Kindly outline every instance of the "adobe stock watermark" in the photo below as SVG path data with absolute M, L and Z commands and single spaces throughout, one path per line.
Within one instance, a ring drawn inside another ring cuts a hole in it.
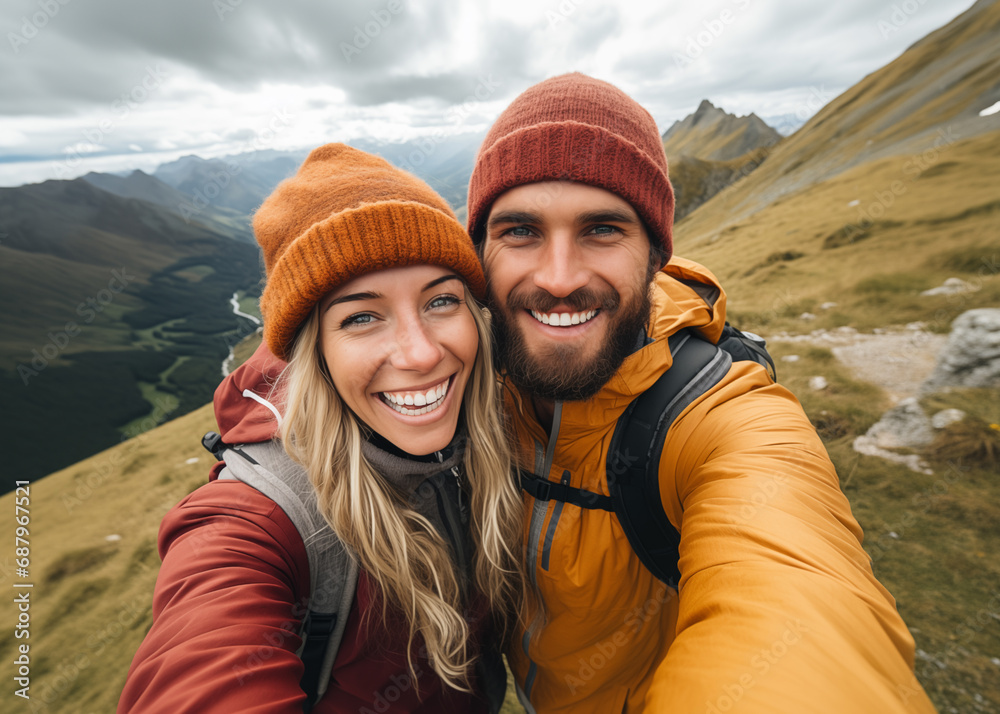
M 887 39 L 897 32 L 909 22 L 910 18 L 916 14 L 922 6 L 926 5 L 927 0 L 903 0 L 903 2 L 892 4 L 890 13 L 886 19 L 880 19 L 877 23 L 877 29 L 882 39 Z
M 820 85 L 819 89 L 815 87 L 810 87 L 809 95 L 807 99 L 801 103 L 794 113 L 797 119 L 804 122 L 815 114 L 833 99 L 835 95 L 827 91 L 824 85 Z
M 95 494 L 102 485 L 114 474 L 118 473 L 124 462 L 125 458 L 131 454 L 145 442 L 147 433 L 160 424 L 176 407 L 156 397 L 151 413 L 123 432 L 121 442 L 127 446 L 113 450 L 105 461 L 95 468 L 82 479 L 75 480 L 72 487 L 61 490 L 61 501 L 67 513 L 71 513 L 73 509 L 81 505 Z
M 550 9 L 546 11 L 545 16 L 548 22 L 550 28 L 554 28 L 568 20 L 570 16 L 574 14 L 581 4 L 583 4 L 583 0 L 561 0 L 556 9 Z
M 643 625 L 653 618 L 659 616 L 668 602 L 676 595 L 676 591 L 657 581 L 657 591 L 642 603 L 631 610 L 624 617 L 622 626 L 608 637 L 599 641 L 591 648 L 589 653 L 578 658 L 579 666 L 575 673 L 566 674 L 563 679 L 571 694 L 575 694 L 601 670 L 617 657 L 619 653 L 627 651 L 626 647 L 631 640 L 641 632 Z
M 688 37 L 683 48 L 683 52 L 673 52 L 674 66 L 679 70 L 687 68 L 703 55 L 706 49 L 712 46 L 715 42 L 737 18 L 739 13 L 744 11 L 750 7 L 752 0 L 734 0 L 732 8 L 724 8 L 717 16 L 702 22 L 703 29 L 695 34 Z
M 88 635 L 85 640 L 78 640 L 77 652 L 66 656 L 41 677 L 43 681 L 39 694 L 32 697 L 32 712 L 45 711 L 72 688 L 73 684 L 89 669 L 96 664 L 100 664 L 98 659 L 107 649 L 117 646 L 121 638 L 134 627 L 137 621 L 148 611 L 149 602 L 144 594 L 127 601 L 119 601 L 114 616 Z M 141 562 L 137 563 L 143 571 L 151 567 Z
M 212 6 L 220 22 L 225 22 L 227 15 L 235 11 L 238 7 L 242 5 L 243 0 L 213 0 Z
M 873 193 L 874 200 L 866 206 L 861 205 L 857 206 L 857 224 L 849 224 L 845 227 L 847 231 L 846 237 L 851 243 L 874 225 L 875 221 L 885 216 L 896 200 L 907 192 L 909 183 L 919 178 L 922 173 L 936 164 L 944 151 L 959 141 L 952 127 L 939 128 L 932 146 L 920 153 L 912 155 L 901 167 L 902 180 L 894 180 L 886 187 Z
M 477 83 L 472 93 L 465 97 L 462 103 L 447 110 L 445 115 L 453 127 L 461 126 L 477 104 L 489 100 L 504 83 L 496 79 L 491 73 L 485 76 L 479 74 Z M 415 141 L 415 148 L 404 158 L 398 167 L 413 174 L 416 168 L 422 166 L 434 152 L 439 144 L 443 143 L 451 134 L 443 127 L 439 127 L 433 132 Z
M 749 659 L 752 670 L 744 673 L 735 681 L 723 685 L 722 692 L 714 701 L 710 700 L 706 701 L 706 714 L 725 714 L 733 710 L 748 692 L 765 676 L 788 655 L 790 650 L 801 642 L 808 629 L 799 619 L 786 621 L 784 632 L 769 645 L 761 648 Z
M 70 321 L 60 330 L 47 332 L 48 342 L 32 351 L 29 364 L 18 363 L 17 371 L 26 387 L 32 377 L 36 377 L 55 359 L 66 350 L 72 339 L 82 333 L 82 326 L 74 321 Z M 77 305 L 76 312 L 81 318 L 84 326 L 89 324 L 114 301 L 116 295 L 120 294 L 136 276 L 128 272 L 126 267 L 119 269 L 113 269 L 106 288 L 102 288 L 95 295 L 88 297 Z
M 30 43 L 50 21 L 58 15 L 63 7 L 69 4 L 72 0 L 37 0 L 37 4 L 40 9 L 29 16 L 22 16 L 19 32 L 8 32 L 8 40 L 15 55 L 19 53 L 21 49 Z
M 244 166 L 234 157 L 226 163 L 221 169 L 210 172 L 208 180 L 191 194 L 191 199 L 182 201 L 177 207 L 177 211 L 186 223 L 190 223 L 192 218 L 199 214 L 214 202 L 230 185 L 233 179 L 242 172 Z M 237 157 L 266 149 L 275 141 L 278 135 L 290 125 L 293 119 L 287 108 L 281 108 L 273 111 L 264 128 L 258 130 L 250 141 L 236 150 Z
M 170 77 L 159 63 L 146 66 L 144 77 L 132 87 L 124 92 L 110 105 L 115 117 L 103 119 L 95 126 L 81 130 L 84 142 L 66 148 L 66 155 L 63 161 L 56 166 L 56 174 L 59 179 L 70 178 L 83 160 L 81 155 L 99 151 L 102 147 L 102 142 L 113 133 L 130 114 L 149 98 L 149 96 Z
M 339 47 L 346 62 L 352 63 L 354 55 L 359 55 L 392 23 L 393 19 L 403 11 L 403 4 L 401 0 L 389 0 L 381 10 L 372 10 L 369 14 L 373 18 L 362 25 L 355 25 L 353 29 L 352 43 L 340 42 Z

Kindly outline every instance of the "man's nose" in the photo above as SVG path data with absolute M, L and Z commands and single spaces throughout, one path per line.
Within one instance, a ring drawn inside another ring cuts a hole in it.
M 563 298 L 588 284 L 590 277 L 582 259 L 581 249 L 571 235 L 553 235 L 549 239 L 544 250 L 538 255 L 540 263 L 534 272 L 534 284 L 557 298 Z
M 391 361 L 392 365 L 397 369 L 421 372 L 429 372 L 440 363 L 444 355 L 440 344 L 427 324 L 416 318 L 408 318 L 400 322 L 395 332 L 395 347 Z

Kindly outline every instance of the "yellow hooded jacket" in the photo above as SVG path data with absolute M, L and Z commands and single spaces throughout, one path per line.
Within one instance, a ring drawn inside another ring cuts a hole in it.
M 544 613 L 520 633 L 508 654 L 522 702 L 530 712 L 706 712 L 820 712 L 855 713 L 934 712 L 932 705 L 913 674 L 914 643 L 889 594 L 874 577 L 858 526 L 823 445 L 796 399 L 755 363 L 737 362 L 722 381 L 685 410 L 670 429 L 660 460 L 660 488 L 664 510 L 681 534 L 679 590 L 670 589 L 641 565 L 613 514 L 554 501 L 538 501 L 526 494 L 525 537 L 529 577 L 542 603 Z M 725 321 L 725 297 L 715 278 L 701 266 L 676 257 L 655 279 L 649 343 L 631 355 L 595 397 L 583 402 L 557 403 L 550 434 L 538 424 L 528 396 L 508 388 L 506 399 L 516 435 L 521 466 L 553 481 L 607 495 L 606 454 L 618 417 L 672 363 L 666 338 L 683 327 L 693 327 L 715 342 Z

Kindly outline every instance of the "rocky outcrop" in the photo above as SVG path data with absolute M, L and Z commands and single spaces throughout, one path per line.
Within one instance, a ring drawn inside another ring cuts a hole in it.
M 702 101 L 696 111 L 683 119 L 674 123 L 663 136 L 663 143 L 668 156 L 686 155 L 705 160 L 727 161 L 739 158 L 757 149 L 773 146 L 781 140 L 782 136 L 753 113 L 741 118 L 715 106 L 707 99 Z
M 928 393 L 947 387 L 1000 387 L 1000 308 L 982 308 L 965 312 L 954 321 L 951 334 L 933 372 L 923 385 L 920 391 Z

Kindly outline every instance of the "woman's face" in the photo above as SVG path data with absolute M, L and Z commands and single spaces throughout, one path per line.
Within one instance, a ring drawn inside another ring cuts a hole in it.
M 453 270 L 437 266 L 423 265 L 387 269 L 360 276 L 334 290 L 321 300 L 320 347 L 338 393 L 348 407 L 372 429 L 404 451 L 416 455 L 430 454 L 447 446 L 455 435 L 463 396 L 479 347 L 478 333 L 468 304 L 463 282 Z

